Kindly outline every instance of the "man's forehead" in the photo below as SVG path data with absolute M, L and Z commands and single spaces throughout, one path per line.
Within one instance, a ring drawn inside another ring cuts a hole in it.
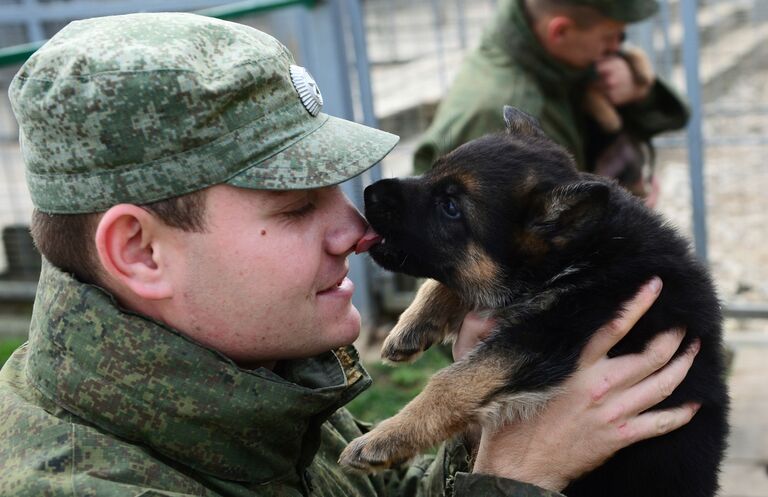
M 605 18 L 600 24 L 605 30 L 609 30 L 622 31 L 626 28 L 627 24 L 626 23 L 609 18 Z

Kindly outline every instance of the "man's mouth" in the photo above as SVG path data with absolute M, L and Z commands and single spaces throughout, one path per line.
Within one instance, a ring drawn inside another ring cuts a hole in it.
M 335 283 L 329 286 L 318 292 L 318 294 L 324 294 L 336 291 L 337 290 L 342 289 L 351 285 L 351 280 L 348 279 L 345 271 L 345 274 L 340 277 Z
M 373 246 L 379 243 L 384 243 L 384 238 L 374 231 L 374 230 L 370 225 L 367 230 L 363 236 L 358 242 L 355 248 L 355 253 L 358 254 L 366 252 Z

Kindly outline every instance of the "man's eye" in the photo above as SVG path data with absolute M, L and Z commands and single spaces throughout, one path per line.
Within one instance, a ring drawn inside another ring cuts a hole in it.
M 461 212 L 455 202 L 451 199 L 447 199 L 442 202 L 442 210 L 444 214 L 448 217 L 452 219 L 457 219 L 461 216 Z
M 286 216 L 293 219 L 299 219 L 304 217 L 311 213 L 316 207 L 313 202 L 308 202 L 298 208 L 284 213 Z

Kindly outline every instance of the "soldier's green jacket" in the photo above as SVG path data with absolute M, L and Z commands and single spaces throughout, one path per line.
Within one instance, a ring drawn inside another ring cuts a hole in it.
M 484 35 L 479 47 L 466 58 L 451 88 L 439 106 L 435 118 L 417 146 L 414 158 L 414 170 L 419 173 L 428 169 L 438 157 L 471 140 L 489 133 L 504 131 L 502 109 L 505 104 L 517 107 L 538 118 L 545 132 L 572 153 L 579 167 L 584 170 L 590 170 L 594 167 L 585 163 L 584 113 L 582 109 L 584 86 L 593 77 L 594 69 L 576 70 L 556 61 L 547 53 L 533 33 L 519 0 L 500 0 L 498 14 Z M 647 97 L 642 101 L 624 106 L 620 110 L 626 128 L 643 138 L 650 137 L 660 132 L 684 126 L 689 114 L 685 106 L 665 84 L 658 80 Z
M 0 496 L 275 496 L 360 497 L 389 496 L 559 496 L 515 481 L 467 473 L 467 451 L 459 442 L 444 446 L 434 458 L 425 457 L 410 466 L 372 477 L 342 471 L 335 461 L 348 441 L 361 434 L 360 426 L 342 406 L 371 384 L 351 346 L 310 359 L 280 363 L 274 372 L 266 369 L 244 370 L 216 352 L 199 345 L 161 324 L 119 308 L 111 296 L 95 286 L 84 285 L 44 262 L 28 343 L 13 354 L 0 373 Z

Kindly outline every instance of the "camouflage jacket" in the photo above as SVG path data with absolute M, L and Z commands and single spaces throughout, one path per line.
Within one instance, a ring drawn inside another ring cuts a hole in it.
M 503 131 L 502 109 L 505 104 L 517 107 L 538 118 L 547 134 L 570 151 L 581 169 L 591 170 L 585 162 L 585 116 L 582 110 L 584 88 L 594 75 L 594 69 L 576 70 L 558 62 L 548 55 L 533 33 L 519 0 L 500 0 L 499 13 L 486 31 L 479 47 L 466 58 L 451 88 L 440 104 L 433 122 L 418 143 L 414 158 L 414 170 L 418 173 L 424 172 L 440 156 L 473 139 L 492 132 Z M 640 102 L 624 106 L 620 110 L 625 126 L 637 136 L 647 138 L 663 131 L 684 127 L 688 117 L 687 109 L 677 96 L 661 81 L 657 80 L 647 98 Z
M 0 374 L 0 496 L 286 496 L 348 497 L 353 496 L 551 496 L 558 495 L 515 481 L 467 473 L 467 452 L 460 443 L 447 444 L 435 457 L 423 457 L 410 466 L 372 476 L 343 472 L 335 462 L 348 441 L 361 434 L 361 427 L 342 406 L 367 387 L 371 381 L 351 346 L 313 358 L 279 363 L 280 375 L 265 369 L 243 370 L 215 351 L 196 344 L 178 332 L 148 318 L 119 309 L 112 297 L 97 287 L 82 284 L 44 262 L 28 343 L 15 352 Z

